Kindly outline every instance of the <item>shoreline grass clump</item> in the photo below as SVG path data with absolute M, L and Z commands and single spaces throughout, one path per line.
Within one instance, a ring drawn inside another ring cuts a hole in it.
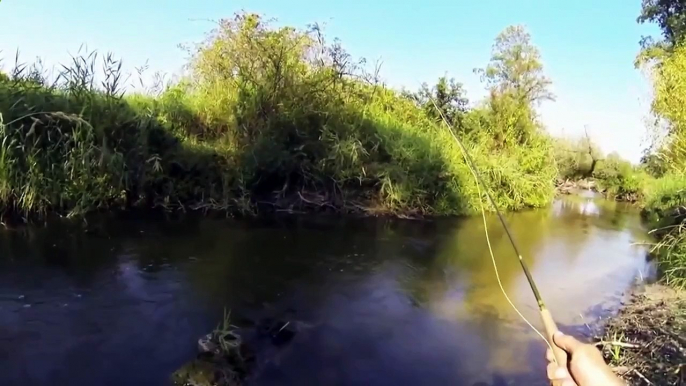
M 451 120 L 458 135 L 463 138 L 499 206 L 511 210 L 544 206 L 552 200 L 556 171 L 552 161 L 551 141 L 536 118 L 536 102 L 551 97 L 546 88 L 550 82 L 542 75 L 538 52 L 523 27 L 509 27 L 495 41 L 492 60 L 481 73 L 490 92 L 488 97 L 470 108 L 459 83 L 441 78 L 433 89 L 426 86 L 416 94 L 387 89 L 375 74 L 367 73 L 364 61 L 353 59 L 336 40 L 330 44 L 317 26 L 302 30 L 289 27 L 275 27 L 258 15 L 242 13 L 221 21 L 206 40 L 189 49 L 188 73 L 157 93 L 125 93 L 121 62 L 108 55 L 101 58 L 95 53 L 77 57 L 51 80 L 38 67 L 19 64 L 0 80 L 0 111 L 2 115 L 0 157 L 0 199 L 6 213 L 26 218 L 54 212 L 74 217 L 90 211 L 133 206 L 224 210 L 230 212 L 255 213 L 263 211 L 323 211 L 422 216 L 468 214 L 477 210 L 479 197 L 459 149 L 428 103 L 433 99 Z M 527 61 L 528 73 L 516 73 L 511 61 Z

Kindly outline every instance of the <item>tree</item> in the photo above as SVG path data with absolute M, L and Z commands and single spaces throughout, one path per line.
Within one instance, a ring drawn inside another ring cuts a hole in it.
M 420 106 L 431 119 L 440 120 L 442 114 L 451 126 L 459 126 L 461 123 L 461 119 L 467 111 L 468 100 L 465 95 L 465 91 L 462 84 L 444 76 L 439 78 L 435 86 L 430 87 L 424 82 L 418 92 L 414 93 L 405 94 Z
M 642 8 L 641 13 L 637 20 L 639 23 L 652 22 L 657 23 L 661 29 L 663 37 L 668 46 L 674 46 L 682 40 L 686 33 L 686 0 L 642 0 Z M 654 42 L 652 38 L 647 37 L 643 37 L 642 42 L 643 46 L 659 44 Z
M 549 87 L 553 82 L 543 74 L 543 67 L 538 49 L 531 42 L 531 36 L 523 26 L 509 26 L 498 35 L 492 48 L 492 54 L 490 62 L 485 68 L 474 70 L 486 81 L 490 91 L 499 94 L 510 94 L 517 100 L 531 105 L 544 100 L 554 100 L 554 95 L 549 91 Z
M 646 151 L 640 160 L 641 165 L 647 173 L 656 178 L 659 178 L 665 175 L 668 169 L 666 163 L 659 153 L 653 153 Z

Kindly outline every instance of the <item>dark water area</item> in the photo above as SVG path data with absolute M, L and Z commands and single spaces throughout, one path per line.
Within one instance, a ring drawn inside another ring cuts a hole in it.
M 303 327 L 289 344 L 258 352 L 259 370 L 250 385 L 544 385 L 544 345 L 507 304 L 496 281 L 480 217 L 422 222 L 382 219 L 292 218 L 262 222 L 187 217 L 180 221 L 121 216 L 90 221 L 85 232 L 82 226 L 62 223 L 0 231 L 0 385 L 167 385 L 170 374 L 197 354 L 197 338 L 216 327 L 225 309 L 231 309 L 233 322 L 244 327 L 264 317 L 296 321 Z M 645 247 L 636 244 L 648 239 L 635 209 L 617 203 L 580 197 L 568 197 L 545 209 L 506 215 L 544 297 L 563 330 L 589 335 L 589 328 L 617 310 L 625 292 L 641 277 L 650 276 Z M 504 233 L 494 217 L 489 217 L 488 226 L 503 285 L 522 313 L 540 328 L 535 302 Z

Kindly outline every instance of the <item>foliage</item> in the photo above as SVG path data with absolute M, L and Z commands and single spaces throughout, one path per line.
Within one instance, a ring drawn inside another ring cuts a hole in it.
M 444 76 L 439 78 L 437 84 L 431 88 L 425 83 L 422 84 L 420 90 L 414 93 L 403 92 L 405 96 L 413 100 L 424 112 L 429 117 L 433 119 L 437 122 L 441 122 L 441 117 L 445 117 L 449 124 L 458 128 L 462 128 L 462 119 L 468 109 L 468 101 L 462 84 L 457 82 L 453 79 L 448 79 Z
M 549 89 L 551 82 L 543 73 L 543 68 L 538 49 L 532 45 L 530 34 L 523 26 L 509 26 L 497 36 L 492 49 L 491 61 L 485 68 L 476 70 L 486 82 L 491 91 L 509 95 L 516 100 L 529 104 L 545 100 L 553 100 L 554 96 Z
M 205 126 L 223 128 L 219 136 L 236 145 L 236 153 L 241 189 L 255 196 L 270 194 L 269 200 L 293 197 L 318 196 L 319 202 L 340 207 L 364 202 L 377 210 L 396 212 L 409 210 L 421 213 L 466 213 L 476 208 L 476 192 L 459 150 L 438 119 L 432 98 L 450 122 L 480 133 L 469 138 L 483 173 L 493 176 L 492 190 L 503 206 L 511 209 L 542 205 L 550 200 L 550 167 L 546 167 L 547 149 L 526 154 L 527 150 L 543 143 L 533 131 L 533 115 L 528 105 L 511 107 L 511 115 L 523 115 L 513 122 L 504 122 L 500 113 L 488 105 L 469 111 L 461 84 L 442 77 L 432 89 L 427 86 L 408 99 L 381 86 L 374 76 L 361 69 L 362 61 L 354 61 L 336 41 L 328 45 L 318 26 L 303 31 L 287 28 L 274 29 L 257 15 L 240 14 L 231 20 L 221 22 L 218 30 L 192 52 L 192 74 L 186 96 L 197 106 L 215 106 L 212 101 L 223 101 L 206 114 L 212 118 Z M 502 137 L 517 136 L 516 130 L 528 122 L 531 141 L 518 149 L 509 147 L 497 157 L 492 156 L 496 150 L 492 138 L 483 134 L 501 132 Z M 520 170 L 509 166 L 523 163 L 527 168 Z
M 646 152 L 640 161 L 642 168 L 651 176 L 657 178 L 663 177 L 667 173 L 668 165 L 664 161 L 660 155 L 653 152 Z
M 598 161 L 598 165 L 593 172 L 593 176 L 605 192 L 607 196 L 616 198 L 621 200 L 635 202 L 642 199 L 644 187 L 644 183 L 647 177 L 642 171 L 636 169 L 627 161 L 623 159 L 616 153 L 611 153 L 605 158 Z
M 582 137 L 578 138 L 556 138 L 553 142 L 554 156 L 558 172 L 558 177 L 563 180 L 584 178 L 592 176 L 595 167 L 593 161 L 603 158 L 602 153 L 595 143 L 594 143 L 587 137 Z
M 659 178 L 647 180 L 645 191 L 645 199 L 642 215 L 653 229 L 651 233 L 656 237 L 657 241 L 651 252 L 655 256 L 662 278 L 669 284 L 677 287 L 686 288 L 686 227 L 686 209 L 686 175 L 682 173 L 674 173 L 670 172 Z
M 44 213 L 48 207 L 68 208 L 73 214 L 104 205 L 106 201 L 115 199 L 123 186 L 123 155 L 116 151 L 117 137 L 105 135 L 97 124 L 110 120 L 120 119 L 123 127 L 127 117 L 120 116 L 117 79 L 106 79 L 104 83 L 105 89 L 98 94 L 92 93 L 92 72 L 95 56 L 91 56 L 91 64 L 85 58 L 75 59 L 72 67 L 61 73 L 57 81 L 50 85 L 37 73 L 24 66 L 15 67 L 12 77 L 0 82 L 0 110 L 2 114 L 0 125 L 0 135 L 3 139 L 0 148 L 0 200 L 6 208 L 14 208 L 20 211 Z M 115 69 L 120 65 L 109 56 L 103 60 L 104 69 Z
M 644 215 L 648 216 L 652 223 L 654 223 L 663 218 L 669 217 L 670 212 L 675 208 L 686 206 L 686 177 L 682 174 L 667 174 L 661 178 L 653 180 L 646 188 L 644 208 Z
M 686 288 L 686 226 L 683 221 L 679 221 L 667 228 L 658 228 L 657 231 L 667 231 L 660 235 L 659 241 L 652 250 L 658 257 L 658 266 L 661 274 L 667 284 L 684 289 Z
M 328 43 L 318 26 L 302 30 L 286 27 L 275 28 L 266 20 L 254 14 L 241 14 L 220 22 L 206 40 L 190 49 L 189 75 L 157 94 L 125 94 L 120 85 L 122 77 L 120 63 L 107 55 L 103 74 L 95 74 L 97 54 L 76 57 L 52 83 L 36 67 L 18 66 L 0 86 L 0 107 L 5 123 L 1 128 L 4 140 L 0 157 L 0 201 L 12 211 L 25 216 L 53 211 L 75 215 L 98 208 L 135 205 L 254 211 L 270 208 L 289 211 L 310 209 L 405 214 L 462 214 L 477 210 L 479 197 L 458 146 L 427 103 L 431 94 L 444 113 L 459 123 L 464 141 L 499 205 L 508 210 L 545 205 L 552 199 L 554 171 L 550 141 L 537 122 L 532 99 L 521 99 L 517 86 L 497 77 L 488 78 L 492 91 L 486 101 L 469 110 L 460 85 L 443 77 L 434 88 L 423 87 L 413 100 L 384 87 L 341 47 L 339 42 Z M 499 64 L 500 71 L 519 74 L 524 84 L 541 76 L 541 65 L 532 65 L 529 55 Z
M 683 209 L 686 204 L 686 116 L 683 111 L 683 103 L 686 99 L 686 77 L 683 72 L 686 68 L 686 49 L 678 45 L 664 62 L 654 70 L 654 92 L 653 113 L 665 123 L 666 133 L 662 142 L 655 144 L 656 151 L 652 154 L 659 162 L 664 175 L 652 183 L 647 192 L 645 215 L 656 224 L 656 234 L 659 241 L 655 251 L 659 258 L 659 264 L 666 280 L 671 283 L 682 287 L 686 285 L 686 234 L 684 230 L 684 216 Z
M 663 47 L 671 47 L 680 43 L 686 33 L 686 3 L 682 0 L 642 0 L 642 6 L 641 13 L 637 20 L 639 23 L 652 22 L 657 23 L 661 30 L 665 44 L 655 42 L 649 38 L 644 38 L 642 42 L 644 47 L 648 47 L 662 44 Z
M 654 78 L 654 99 L 652 107 L 655 113 L 661 118 L 668 120 L 670 124 L 669 128 L 670 134 L 676 135 L 681 134 L 686 132 L 686 114 L 681 107 L 686 99 L 686 48 L 679 47 L 675 51 L 659 68 L 655 69 Z
M 686 77 L 683 72 L 686 68 L 686 49 L 678 45 L 671 55 L 664 60 L 661 65 L 654 70 L 654 91 L 653 112 L 664 124 L 666 132 L 661 142 L 654 144 L 655 151 L 651 153 L 652 169 L 658 168 L 661 177 L 652 182 L 646 189 L 646 198 L 644 214 L 655 227 L 654 233 L 658 241 L 653 251 L 657 257 L 659 268 L 666 282 L 678 287 L 686 287 L 686 233 L 684 227 L 686 216 L 683 209 L 686 204 L 686 116 L 683 111 L 683 104 L 686 94 Z

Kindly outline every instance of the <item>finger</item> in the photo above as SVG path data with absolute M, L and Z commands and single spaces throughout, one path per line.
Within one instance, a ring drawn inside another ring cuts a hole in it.
M 547 349 L 545 355 L 548 362 L 553 362 L 557 363 L 557 360 L 554 353 L 549 349 Z
M 550 363 L 547 367 L 547 375 L 550 381 L 556 380 L 560 381 L 568 379 L 572 379 L 569 373 L 564 367 L 558 367 L 555 363 Z
M 551 362 L 552 363 L 549 363 L 546 370 L 547 370 L 547 373 L 548 379 L 552 381 L 555 380 L 555 371 L 559 368 L 555 363 Z
M 553 375 L 553 379 L 558 380 L 572 379 L 567 369 L 558 366 L 558 367 L 554 369 Z
M 556 331 L 553 335 L 553 340 L 556 345 L 571 354 L 579 348 L 583 346 L 583 343 L 582 343 L 570 335 L 566 335 L 559 331 Z
M 571 379 L 565 379 L 563 380 L 556 380 L 552 381 L 552 385 L 555 386 L 578 386 L 575 381 L 574 381 Z
M 548 377 L 551 382 L 552 386 L 578 386 L 573 380 L 566 369 L 558 366 L 551 362 L 547 368 Z

